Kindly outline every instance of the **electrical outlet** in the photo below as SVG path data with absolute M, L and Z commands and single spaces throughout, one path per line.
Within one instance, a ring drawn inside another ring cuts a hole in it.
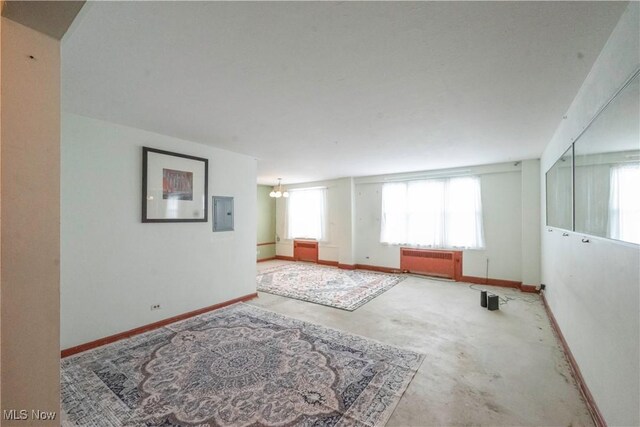
M 159 304 L 153 304 L 155 305 L 151 305 L 151 311 L 157 310 L 161 309 L 161 305 Z

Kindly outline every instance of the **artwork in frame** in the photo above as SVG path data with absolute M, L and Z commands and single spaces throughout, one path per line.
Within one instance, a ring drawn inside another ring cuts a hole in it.
M 208 159 L 146 147 L 143 147 L 142 202 L 142 222 L 208 222 L 208 217 L 207 201 L 208 197 Z

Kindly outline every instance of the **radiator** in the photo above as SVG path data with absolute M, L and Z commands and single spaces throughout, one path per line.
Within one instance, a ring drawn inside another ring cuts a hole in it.
M 318 242 L 314 241 L 304 241 L 294 240 L 294 258 L 298 261 L 305 261 L 318 262 Z
M 462 255 L 461 251 L 432 250 L 422 249 L 401 248 L 401 270 L 408 272 L 452 279 L 457 280 L 461 274 L 461 263 Z

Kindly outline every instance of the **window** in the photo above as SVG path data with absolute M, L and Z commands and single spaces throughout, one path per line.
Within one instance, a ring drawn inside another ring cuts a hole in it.
M 435 179 L 384 184 L 382 194 L 382 209 L 381 242 L 392 244 L 406 244 L 420 246 L 455 248 L 480 248 L 484 247 L 480 185 L 480 179 L 476 177 L 460 177 L 458 178 Z
M 609 233 L 611 238 L 630 242 L 640 244 L 640 197 L 638 197 L 638 189 L 640 186 L 640 165 L 635 164 L 631 165 L 615 166 L 611 168 L 610 177 L 609 218 Z
M 291 239 L 298 238 L 306 238 L 320 240 L 325 240 L 325 233 L 326 189 L 322 188 L 313 188 L 309 189 L 302 189 L 290 190 L 290 195 L 287 201 L 287 214 L 286 218 L 287 238 Z

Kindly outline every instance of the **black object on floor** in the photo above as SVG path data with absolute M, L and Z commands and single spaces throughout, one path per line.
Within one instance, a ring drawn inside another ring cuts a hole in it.
M 498 295 L 489 295 L 487 299 L 488 305 L 488 310 L 492 311 L 497 310 L 499 310 L 499 299 Z
M 480 303 L 481 307 L 487 307 L 487 291 L 483 291 L 485 290 L 481 291 L 481 296 Z

